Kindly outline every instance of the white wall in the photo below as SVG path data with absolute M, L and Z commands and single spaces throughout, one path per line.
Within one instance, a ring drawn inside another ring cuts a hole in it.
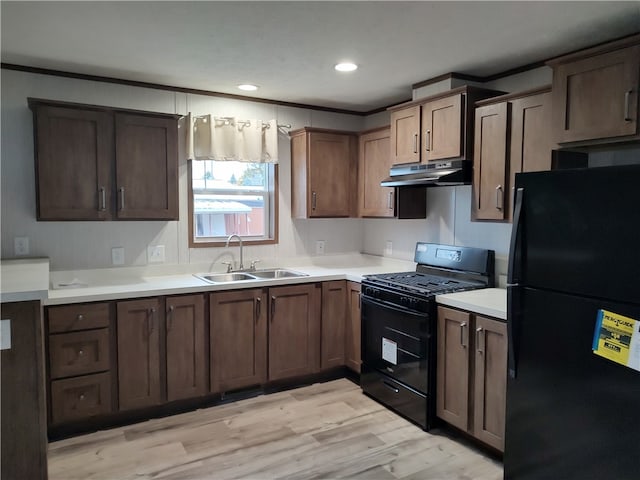
M 125 265 L 146 265 L 146 246 L 151 245 L 165 245 L 166 264 L 179 264 L 212 261 L 228 251 L 223 248 L 188 249 L 187 166 L 184 158 L 180 158 L 179 173 L 180 221 L 36 222 L 33 134 L 32 115 L 27 106 L 27 97 L 32 97 L 160 112 L 185 114 L 190 110 L 195 113 L 213 113 L 225 116 L 266 119 L 276 118 L 279 124 L 291 124 L 293 129 L 308 126 L 359 131 L 365 126 L 363 117 L 213 97 L 187 94 L 13 71 L 3 69 L 1 91 L 1 257 L 12 257 L 14 236 L 29 236 L 31 254 L 50 257 L 52 270 L 66 270 L 111 267 L 111 247 L 120 246 L 125 247 Z M 290 146 L 288 136 L 283 134 L 279 140 L 280 229 L 278 245 L 246 247 L 245 258 L 277 262 L 278 258 L 315 254 L 315 240 L 326 240 L 326 254 L 359 251 L 362 243 L 361 221 L 357 219 L 323 220 L 292 220 L 290 213 Z M 232 248 L 233 255 L 237 255 L 237 248 Z
M 180 220 L 169 222 L 36 222 L 32 116 L 25 99 L 32 97 L 180 114 L 215 113 L 219 115 L 266 119 L 275 118 L 282 124 L 291 124 L 293 129 L 309 126 L 357 131 L 389 124 L 389 115 L 386 111 L 366 117 L 346 115 L 306 109 L 133 87 L 12 71 L 2 69 L 1 201 L 1 252 L 3 257 L 12 257 L 14 236 L 29 236 L 31 254 L 50 257 L 52 270 L 66 270 L 111 267 L 111 247 L 125 247 L 125 265 L 145 265 L 147 245 L 165 245 L 166 264 L 184 264 L 224 260 L 229 251 L 223 248 L 188 248 L 187 167 L 184 157 L 180 159 L 179 182 Z M 290 214 L 290 147 L 288 135 L 280 135 L 279 195 L 280 219 L 279 244 L 247 247 L 245 258 L 274 262 L 289 257 L 314 254 L 316 240 L 326 240 L 326 254 L 359 251 L 383 256 L 387 240 L 394 244 L 391 257 L 412 260 L 416 241 L 423 241 L 490 248 L 499 256 L 507 256 L 511 224 L 470 221 L 471 186 L 431 188 L 427 190 L 427 220 L 365 219 L 330 219 L 292 220 Z M 526 90 L 550 82 L 549 68 L 543 67 L 530 72 L 499 80 L 488 86 L 508 91 Z M 237 255 L 237 248 L 231 248 L 232 255 Z

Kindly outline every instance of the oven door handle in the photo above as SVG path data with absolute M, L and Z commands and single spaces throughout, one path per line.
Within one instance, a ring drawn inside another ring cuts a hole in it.
M 423 318 L 429 315 L 426 313 L 413 310 L 391 303 L 378 301 L 366 296 L 362 296 L 362 303 L 369 303 L 378 307 L 392 310 L 400 313 L 407 314 Z

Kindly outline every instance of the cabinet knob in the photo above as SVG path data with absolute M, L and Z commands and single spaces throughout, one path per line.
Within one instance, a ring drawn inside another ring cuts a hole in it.
M 84 394 L 80 394 L 79 396 L 79 400 L 81 400 L 81 401 L 85 399 L 85 395 Z
M 83 314 L 78 314 L 77 316 L 77 320 L 79 321 L 83 321 L 84 319 L 84 318 Z
M 82 349 L 78 351 L 78 355 L 81 356 L 85 355 L 84 354 L 84 352 Z

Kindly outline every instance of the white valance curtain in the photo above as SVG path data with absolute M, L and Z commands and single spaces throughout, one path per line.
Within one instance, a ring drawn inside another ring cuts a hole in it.
M 276 120 L 264 121 L 253 119 L 246 120 L 233 117 L 217 117 L 211 114 L 195 116 L 189 113 L 187 119 L 189 127 L 187 134 L 187 155 L 189 159 L 198 160 L 236 161 L 262 163 L 278 163 L 278 126 Z

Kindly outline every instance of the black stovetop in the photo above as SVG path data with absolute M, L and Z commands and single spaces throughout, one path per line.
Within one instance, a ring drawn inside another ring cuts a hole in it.
M 367 284 L 382 287 L 395 288 L 399 288 L 405 291 L 425 295 L 429 295 L 447 293 L 480 288 L 485 286 L 476 282 L 465 281 L 457 278 L 422 273 L 413 271 L 415 272 L 403 272 L 366 276 L 366 280 Z

